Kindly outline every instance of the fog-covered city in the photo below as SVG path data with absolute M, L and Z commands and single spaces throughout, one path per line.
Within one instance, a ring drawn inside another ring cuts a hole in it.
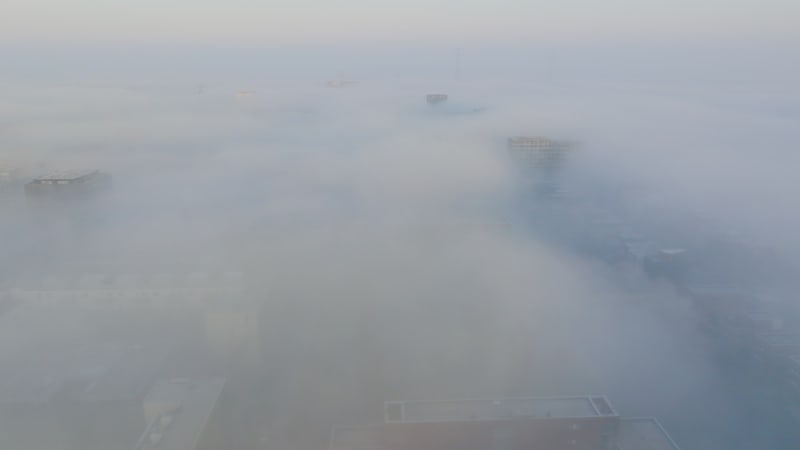
M 0 83 L 0 449 L 539 450 L 740 450 L 800 448 L 800 309 L 796 297 L 800 247 L 793 234 L 800 224 L 798 157 L 799 66 L 790 60 L 792 39 L 776 41 L 693 41 L 596 44 L 540 41 L 525 45 L 434 44 L 351 46 L 183 46 L 11 43 L 0 50 L 9 63 Z

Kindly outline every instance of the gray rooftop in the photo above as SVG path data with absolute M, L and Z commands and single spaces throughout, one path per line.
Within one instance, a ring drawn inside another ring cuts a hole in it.
M 620 420 L 618 438 L 617 443 L 619 450 L 679 450 L 678 446 L 671 438 L 658 421 L 654 418 L 624 418 Z
M 195 448 L 201 436 L 218 401 L 225 383 L 224 379 L 178 379 L 160 382 L 156 384 L 147 396 L 144 402 L 164 402 L 175 406 L 162 412 L 150 423 L 136 446 L 136 450 L 191 450 Z
M 514 418 L 577 418 L 611 416 L 617 415 L 606 398 L 602 396 L 576 396 L 572 397 L 545 397 L 484 400 L 424 401 L 396 402 L 389 402 L 385 404 L 386 423 L 411 422 L 441 422 L 503 420 Z

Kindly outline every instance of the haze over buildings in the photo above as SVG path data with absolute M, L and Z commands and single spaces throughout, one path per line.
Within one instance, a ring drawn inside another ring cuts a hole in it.
M 779 2 L 610 4 L 436 3 L 306 5 L 168 1 L 109 5 L 12 1 L 0 19 L 3 66 L 0 84 L 0 449 L 49 449 L 502 450 L 527 449 L 636 450 L 736 450 L 800 448 L 798 262 L 798 133 L 797 5 Z

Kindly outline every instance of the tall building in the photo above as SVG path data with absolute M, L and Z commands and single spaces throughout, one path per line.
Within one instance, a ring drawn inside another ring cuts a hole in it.
M 144 415 L 148 425 L 135 447 L 136 450 L 217 450 L 225 448 L 220 429 L 220 402 L 225 384 L 225 379 L 211 378 L 213 379 L 173 379 L 157 383 L 148 394 L 143 403 Z
M 521 136 L 508 138 L 508 151 L 512 163 L 521 177 L 525 193 L 532 193 L 541 198 L 553 199 L 557 198 L 561 182 L 559 175 L 565 164 L 571 145 L 565 142 L 553 140 L 545 137 L 537 136 L 531 137 Z
M 538 136 L 532 137 L 511 137 L 508 141 L 508 149 L 512 158 L 521 169 L 530 171 L 541 172 L 549 172 L 560 168 L 564 162 L 570 145 L 564 142 Z

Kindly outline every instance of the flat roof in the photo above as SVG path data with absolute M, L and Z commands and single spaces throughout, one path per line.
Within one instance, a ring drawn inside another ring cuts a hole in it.
M 409 422 L 432 422 L 506 420 L 512 418 L 578 418 L 612 416 L 618 415 L 604 396 L 572 396 L 568 397 L 544 397 L 477 400 L 425 401 L 385 402 L 385 415 L 387 423 Z
M 221 378 L 210 378 L 208 379 L 175 379 L 158 382 L 146 397 L 145 402 L 167 402 L 177 406 L 159 414 L 148 426 L 136 446 L 137 450 L 151 449 L 156 450 L 193 450 L 196 446 L 218 401 L 226 381 Z
M 619 450 L 681 450 L 655 418 L 621 418 L 619 425 L 619 430 L 617 444 Z

